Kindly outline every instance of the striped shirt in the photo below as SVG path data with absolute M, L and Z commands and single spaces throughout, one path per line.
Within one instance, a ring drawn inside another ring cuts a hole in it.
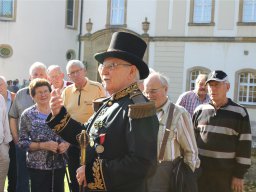
M 206 94 L 206 96 L 204 100 L 202 102 L 199 98 L 197 94 L 193 91 L 189 91 L 180 95 L 176 103 L 178 105 L 183 106 L 190 114 L 191 116 L 191 118 L 196 107 L 200 105 L 200 104 L 207 103 L 210 101 L 210 98 L 208 94 Z
M 198 151 L 197 147 L 191 118 L 188 112 L 181 106 L 176 105 L 173 114 L 173 119 L 171 124 L 170 133 L 167 143 L 164 156 L 164 161 L 171 161 L 183 154 L 184 158 L 184 162 L 188 164 L 193 171 L 200 166 L 200 161 L 198 155 Z M 169 99 L 162 108 L 162 110 L 158 112 L 163 114 L 157 114 L 159 119 L 158 145 L 158 155 L 166 127 L 169 110 L 171 102 Z
M 217 170 L 228 171 L 232 172 L 233 176 L 239 178 L 243 178 L 245 174 L 249 168 L 251 164 L 251 138 L 252 140 L 250 123 L 248 114 L 245 108 L 235 103 L 230 99 L 228 99 L 228 103 L 217 110 L 211 103 L 198 106 L 195 111 L 193 116 L 193 120 L 199 153 L 199 155 L 203 169 L 212 170 Z

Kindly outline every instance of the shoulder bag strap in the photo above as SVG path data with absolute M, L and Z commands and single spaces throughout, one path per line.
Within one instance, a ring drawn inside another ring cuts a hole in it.
M 168 116 L 167 118 L 167 122 L 163 138 L 160 149 L 159 156 L 159 161 L 163 161 L 165 150 L 167 142 L 171 129 L 171 125 L 173 117 L 173 113 L 175 106 L 172 102 L 170 105 Z

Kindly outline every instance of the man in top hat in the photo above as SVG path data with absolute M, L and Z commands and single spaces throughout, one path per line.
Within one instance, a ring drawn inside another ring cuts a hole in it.
M 196 108 L 193 116 L 193 120 L 197 142 L 202 168 L 202 174 L 199 179 L 199 192 L 211 192 L 215 191 L 224 192 L 243 192 L 243 179 L 251 164 L 251 131 L 249 117 L 246 108 L 234 102 L 226 95 L 230 88 L 230 84 L 226 73 L 219 70 L 217 70 L 210 73 L 206 82 L 211 101 L 210 103 L 201 105 Z
M 146 49 L 146 44 L 143 40 L 132 34 L 123 32 L 117 32 L 113 34 L 110 45 L 107 51 L 95 54 L 95 59 L 101 64 L 99 71 L 106 89 L 111 96 L 103 101 L 100 107 L 85 125 L 80 125 L 77 121 L 73 120 L 62 105 L 62 101 L 60 95 L 56 92 L 52 92 L 51 107 L 52 112 L 48 118 L 48 125 L 60 134 L 64 139 L 73 144 L 79 145 L 75 137 L 85 128 L 89 143 L 86 145 L 86 166 L 80 167 L 77 171 L 77 179 L 79 183 L 84 185 L 90 191 L 133 192 L 142 192 L 146 191 L 146 179 L 154 170 L 156 164 L 157 148 L 158 121 L 155 112 L 154 103 L 147 100 L 140 91 L 136 82 L 147 77 L 149 73 L 148 65 L 142 59 Z M 81 153 L 85 152 L 82 148 Z

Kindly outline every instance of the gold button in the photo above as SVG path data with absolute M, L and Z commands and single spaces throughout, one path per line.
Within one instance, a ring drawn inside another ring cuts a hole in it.
M 94 146 L 94 142 L 92 138 L 90 141 L 90 146 L 93 147 Z
M 109 101 L 108 104 L 108 106 L 111 106 L 113 104 L 112 101 Z

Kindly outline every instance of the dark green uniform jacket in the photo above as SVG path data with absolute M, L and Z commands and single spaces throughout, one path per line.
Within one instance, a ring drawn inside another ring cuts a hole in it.
M 109 98 L 104 100 L 102 105 L 99 109 L 90 119 L 87 124 L 82 125 L 71 118 L 63 107 L 59 115 L 53 118 L 49 116 L 47 121 L 48 125 L 61 135 L 64 139 L 72 144 L 79 145 L 76 137 L 84 128 L 87 133 L 89 142 L 86 148 L 86 177 L 89 191 L 133 192 L 143 192 L 147 191 L 146 186 L 146 180 L 150 174 L 154 171 L 157 159 L 157 146 L 158 120 L 155 114 L 155 110 L 154 103 L 147 101 L 140 91 L 136 83 L 113 95 Z

